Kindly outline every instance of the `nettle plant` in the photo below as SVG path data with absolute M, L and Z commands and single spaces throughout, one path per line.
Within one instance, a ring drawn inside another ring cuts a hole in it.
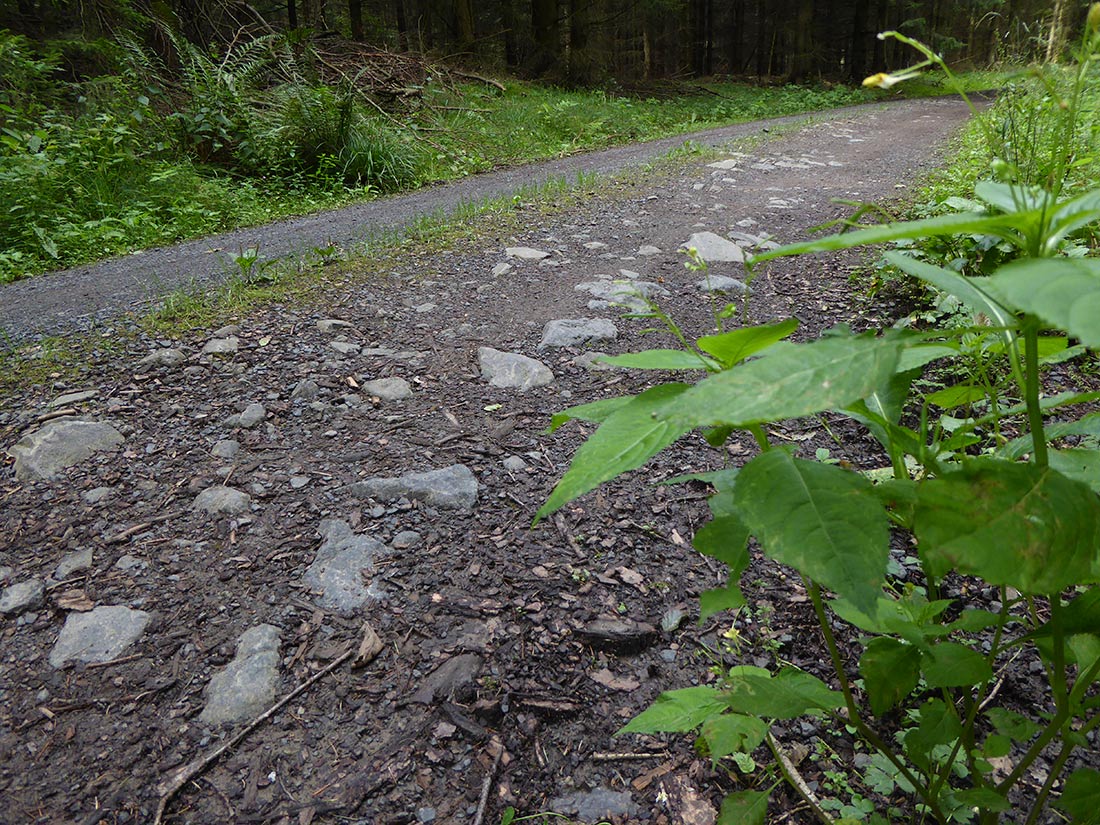
M 828 681 L 796 667 L 732 667 L 716 683 L 667 692 L 619 733 L 698 732 L 704 750 L 716 761 L 769 745 L 781 771 L 826 823 L 834 821 L 796 776 L 771 730 L 775 724 L 805 715 L 832 717 L 874 755 L 864 784 L 878 790 L 881 806 L 846 807 L 841 821 L 994 823 L 1006 812 L 1014 821 L 1037 823 L 1045 814 L 1078 823 L 1100 823 L 1100 772 L 1073 761 L 1100 725 L 1100 451 L 1100 413 L 1080 413 L 1100 392 L 1044 393 L 1040 372 L 1044 357 L 1070 345 L 1100 349 L 1100 260 L 1060 256 L 1069 238 L 1100 218 L 1100 189 L 1064 200 L 1045 189 L 986 181 L 974 193 L 985 208 L 906 223 L 886 224 L 758 254 L 752 265 L 783 256 L 953 235 L 988 236 L 1012 248 L 1015 259 L 983 277 L 970 277 L 896 251 L 887 255 L 892 266 L 968 306 L 976 320 L 970 327 L 930 332 L 894 329 L 858 335 L 840 329 L 808 343 L 789 342 L 797 321 L 735 329 L 687 342 L 682 350 L 657 349 L 606 359 L 619 367 L 703 372 L 698 383 L 663 382 L 635 396 L 600 400 L 555 415 L 553 428 L 575 419 L 598 424 L 535 518 L 542 518 L 599 485 L 631 471 L 696 428 L 716 447 L 740 430 L 752 434 L 760 452 L 743 466 L 696 476 L 713 484 L 712 519 L 694 537 L 695 548 L 729 566 L 729 584 L 701 595 L 702 618 L 746 604 L 738 582 L 750 563 L 749 544 L 800 574 L 833 668 Z M 876 438 L 889 458 L 889 471 L 863 474 L 833 462 L 807 460 L 768 440 L 768 423 L 820 415 L 827 410 L 847 415 Z M 967 364 L 975 345 L 999 360 L 1001 383 L 970 376 L 930 396 L 914 385 L 927 365 Z M 742 790 L 725 798 L 718 821 L 727 825 L 764 823 L 770 791 Z M 1013 668 L 1040 661 L 1044 695 L 1007 707 L 997 686 Z M 888 577 L 892 532 L 897 542 L 917 547 L 910 584 Z M 946 584 L 968 580 L 999 594 L 981 606 L 945 597 Z M 852 667 L 837 638 L 851 626 L 860 655 Z M 1042 767 L 1037 791 L 1030 769 Z

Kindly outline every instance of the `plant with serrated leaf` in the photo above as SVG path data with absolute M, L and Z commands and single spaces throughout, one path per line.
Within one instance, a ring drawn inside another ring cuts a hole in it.
M 700 372 L 701 381 L 661 383 L 639 394 L 574 407 L 554 417 L 553 428 L 575 419 L 598 424 L 535 518 L 542 518 L 595 487 L 637 467 L 697 428 L 716 446 L 738 431 L 753 435 L 760 452 L 741 467 L 701 475 L 712 484 L 711 519 L 694 537 L 695 548 L 729 566 L 728 586 L 701 594 L 702 617 L 746 604 L 738 583 L 749 564 L 749 539 L 767 556 L 798 571 L 815 612 L 831 666 L 826 680 L 796 667 L 732 667 L 718 683 L 666 692 L 619 733 L 697 732 L 714 761 L 769 745 L 783 771 L 823 821 L 834 821 L 790 771 L 772 726 L 807 714 L 831 716 L 861 739 L 873 755 L 876 787 L 908 795 L 908 806 L 869 814 L 871 822 L 996 822 L 1006 810 L 1031 825 L 1053 806 L 1076 823 L 1100 823 L 1100 771 L 1074 763 L 1100 725 L 1100 452 L 1089 439 L 1074 445 L 1073 438 L 1100 434 L 1100 413 L 1074 413 L 1100 398 L 1100 392 L 1043 393 L 1041 358 L 1054 336 L 1088 349 L 1100 348 L 1100 260 L 1061 256 L 1065 243 L 1100 218 L 1100 189 L 1069 198 L 1023 184 L 985 182 L 974 193 L 984 208 L 905 223 L 886 224 L 786 247 L 756 256 L 753 266 L 779 257 L 896 241 L 987 234 L 1012 247 L 1015 258 L 987 276 L 971 277 L 895 251 L 887 259 L 902 272 L 957 299 L 986 320 L 979 328 L 921 332 L 894 329 L 860 335 L 837 332 L 803 344 L 790 342 L 794 320 L 704 336 L 682 350 L 658 349 L 606 359 L 623 367 Z M 838 464 L 807 460 L 769 441 L 766 424 L 828 412 L 843 414 L 864 426 L 881 444 L 891 464 L 885 472 L 859 473 Z M 968 400 L 971 415 L 935 420 L 946 396 L 931 400 L 914 385 L 926 365 L 957 360 L 973 334 L 987 336 L 1009 382 L 993 396 L 988 383 L 963 381 L 948 390 Z M 1002 704 L 998 686 L 1014 666 L 1040 661 L 1046 690 L 1025 707 Z M 718 821 L 727 825 L 765 822 L 768 792 L 744 790 L 726 798 Z M 888 579 L 891 530 L 915 544 L 920 583 L 899 586 Z M 946 595 L 945 582 L 974 576 L 998 593 L 991 610 Z M 837 638 L 847 625 L 858 631 L 859 665 L 851 668 Z M 1030 793 L 1022 782 L 1042 757 L 1046 779 Z M 868 812 L 848 805 L 844 817 Z

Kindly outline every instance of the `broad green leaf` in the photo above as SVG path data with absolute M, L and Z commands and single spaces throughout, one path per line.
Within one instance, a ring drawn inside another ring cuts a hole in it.
M 1069 333 L 1091 348 L 1100 348 L 1100 259 L 1056 259 L 1044 258 L 1020 260 L 1001 267 L 990 279 L 989 289 L 1004 304 L 1038 317 L 1046 323 Z
M 727 713 L 707 720 L 703 725 L 700 732 L 708 747 L 712 760 L 717 760 L 734 753 L 750 753 L 762 743 L 768 731 L 768 726 L 758 718 L 737 714 Z
M 921 344 L 908 347 L 902 351 L 896 371 L 903 373 L 920 368 L 933 361 L 947 357 L 953 357 L 959 355 L 959 348 L 939 343 Z
M 975 194 L 981 200 L 1007 213 L 1021 212 L 1048 207 L 1052 196 L 1042 190 L 1017 184 L 1011 184 L 983 181 L 975 185 Z
M 716 825 L 765 825 L 769 795 L 767 792 L 760 792 L 748 790 L 732 793 L 723 800 Z
M 1050 467 L 1058 471 L 1067 477 L 1087 485 L 1095 492 L 1100 493 L 1100 451 L 1093 449 L 1085 449 L 1048 450 L 1048 460 Z
M 921 705 L 919 714 L 920 722 L 917 728 L 907 732 L 904 738 L 907 754 L 919 767 L 926 768 L 929 764 L 928 755 L 937 747 L 955 742 L 962 733 L 962 725 L 953 709 L 940 699 L 932 699 Z
M 639 467 L 686 432 L 691 427 L 682 427 L 657 414 L 689 388 L 686 384 L 662 384 L 644 392 L 610 414 L 599 427 L 577 451 L 570 467 L 535 516 L 536 523 L 565 504 L 626 471 Z
M 653 349 L 644 351 L 615 356 L 605 356 L 599 359 L 601 362 L 617 366 L 638 369 L 661 370 L 717 370 L 720 366 L 710 359 L 693 352 L 671 349 Z
M 888 522 L 885 509 L 872 490 L 872 485 L 862 476 L 835 466 L 797 459 L 778 449 L 762 454 L 743 467 L 734 490 L 735 507 L 743 521 L 759 539 L 768 555 L 822 584 L 863 610 L 872 610 L 883 586 L 889 549 Z
M 981 684 L 991 679 L 993 675 L 992 669 L 986 658 L 975 650 L 964 645 L 952 642 L 940 642 L 922 654 L 921 671 L 928 686 L 933 688 L 948 687 L 960 687 Z
M 962 234 L 990 234 L 1007 239 L 1019 240 L 1020 236 L 1018 230 L 1033 222 L 1034 218 L 1026 214 L 988 216 L 982 213 L 954 213 L 911 222 L 890 223 L 810 241 L 792 244 L 754 256 L 754 264 L 781 257 L 821 251 L 832 251 L 892 241 Z
M 1088 768 L 1082 768 L 1073 772 L 1067 779 L 1061 797 L 1053 801 L 1053 806 L 1068 813 L 1074 825 L 1098 825 L 1100 821 L 1100 771 Z
M 771 678 L 752 673 L 729 676 L 725 696 L 729 706 L 737 712 L 765 718 L 782 719 L 795 718 L 813 710 L 832 710 L 844 704 L 842 693 L 829 689 L 824 682 L 808 673 L 792 668 L 784 668 Z
M 727 368 L 732 366 L 761 351 L 792 334 L 798 327 L 798 320 L 792 318 L 773 324 L 737 329 L 723 333 L 699 338 L 696 343 L 700 349 L 716 358 Z
M 631 403 L 636 398 L 632 396 L 620 396 L 573 407 L 557 413 L 552 416 L 549 432 L 552 433 L 566 423 L 573 420 L 580 420 L 595 423 L 601 423 L 617 411 Z
M 993 585 L 1009 585 L 1025 593 L 1053 594 L 1073 585 L 1095 582 L 1100 576 L 1100 500 L 1088 487 L 1049 468 L 989 459 L 966 462 L 961 470 L 919 484 L 913 524 L 921 554 L 933 575 L 941 576 L 952 570 L 981 577 Z
M 859 667 L 873 714 L 880 716 L 899 704 L 915 689 L 919 680 L 921 655 L 916 647 L 881 635 L 871 640 L 860 659 Z
M 1100 413 L 1090 413 L 1075 421 L 1049 423 L 1044 426 L 1044 432 L 1049 441 L 1072 435 L 1083 435 L 1100 436 Z M 1030 452 L 1033 448 L 1033 442 L 1030 436 L 1021 436 L 1007 443 L 997 450 L 997 454 L 1002 457 L 1011 460 L 1019 459 Z
M 1095 189 L 1060 204 L 1053 211 L 1044 240 L 1044 252 L 1049 253 L 1056 251 L 1064 239 L 1078 229 L 1100 219 L 1100 189 Z
M 954 795 L 957 801 L 970 808 L 995 812 L 1001 812 L 1011 809 L 1010 805 L 1006 798 L 991 788 L 981 787 L 956 791 Z
M 806 344 L 787 346 L 702 380 L 659 414 L 684 427 L 729 425 L 743 427 L 762 422 L 795 418 L 826 410 L 840 408 L 866 397 L 887 383 L 894 373 L 901 347 L 901 340 L 894 336 L 880 339 L 866 337 L 825 339 Z
M 1026 743 L 1041 731 L 1041 726 L 1032 720 L 1008 709 L 996 707 L 986 709 L 985 714 L 998 732 L 1020 743 Z
M 997 733 L 989 735 L 982 744 L 981 752 L 983 757 L 988 759 L 999 758 L 1006 756 L 1011 752 L 1012 744 L 1012 740 L 1009 736 Z
M 1067 336 L 1049 335 L 1038 336 L 1037 343 L 1037 351 L 1040 361 L 1046 361 L 1066 350 L 1068 344 L 1068 340 Z
M 920 261 L 898 252 L 890 252 L 885 256 L 888 262 L 905 272 L 957 298 L 973 311 L 981 313 L 990 319 L 992 326 L 1005 329 L 1001 334 L 1006 345 L 1011 346 L 1014 340 L 1012 330 L 1016 324 L 1016 318 L 988 294 L 986 288 L 990 279 L 979 279 L 969 278 L 951 270 Z
M 653 704 L 618 731 L 616 735 L 627 733 L 689 732 L 698 727 L 708 719 L 728 709 L 729 705 L 724 693 L 713 687 L 698 686 L 661 693 Z
M 931 393 L 925 396 L 926 400 L 944 409 L 949 409 L 974 403 L 985 399 L 987 395 L 986 389 L 980 386 L 965 384 L 959 384 Z
M 727 610 L 736 610 L 744 606 L 747 602 L 737 581 L 732 577 L 725 587 L 710 589 L 702 592 L 699 597 L 700 607 L 700 623 L 720 612 Z
M 1001 620 L 999 614 L 984 610 L 973 609 L 971 610 L 964 610 L 956 620 L 947 625 L 947 629 L 953 632 L 959 631 L 964 632 L 979 632 L 999 624 Z

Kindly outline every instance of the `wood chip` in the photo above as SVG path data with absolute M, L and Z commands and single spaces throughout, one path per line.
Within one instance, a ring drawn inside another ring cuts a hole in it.
M 66 590 L 57 597 L 56 603 L 59 609 L 83 612 L 90 611 L 95 607 L 95 603 L 89 599 L 84 590 Z
M 641 683 L 628 677 L 620 677 L 615 675 L 608 669 L 605 668 L 598 671 L 588 674 L 591 679 L 599 684 L 614 690 L 629 692 L 639 688 Z

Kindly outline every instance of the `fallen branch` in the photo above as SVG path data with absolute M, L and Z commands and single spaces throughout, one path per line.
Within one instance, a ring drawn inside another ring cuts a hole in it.
M 497 81 L 478 75 L 452 69 L 448 72 L 456 76 L 478 81 L 496 88 L 503 93 L 507 91 L 505 86 Z
M 489 796 L 497 775 L 504 751 L 503 743 L 495 736 L 491 741 L 490 746 L 496 750 L 495 758 L 489 772 L 486 776 L 482 786 L 478 807 L 472 825 L 482 825 L 486 813 Z
M 182 511 L 176 511 L 155 517 L 147 521 L 134 525 L 107 539 L 105 543 L 110 544 L 121 543 L 135 534 L 140 532 L 156 524 L 167 521 L 182 515 Z
M 766 736 L 766 741 L 776 759 L 785 778 L 824 825 L 835 825 L 835 821 L 820 805 L 819 801 L 773 735 L 769 732 Z
M 175 771 L 167 778 L 156 785 L 160 798 L 153 825 L 161 825 L 167 805 L 185 784 L 200 775 L 224 754 L 242 741 L 245 737 L 294 699 L 355 655 L 359 651 L 353 646 L 324 668 L 316 673 L 253 720 L 244 728 L 220 746 L 208 754 L 197 758 Z

